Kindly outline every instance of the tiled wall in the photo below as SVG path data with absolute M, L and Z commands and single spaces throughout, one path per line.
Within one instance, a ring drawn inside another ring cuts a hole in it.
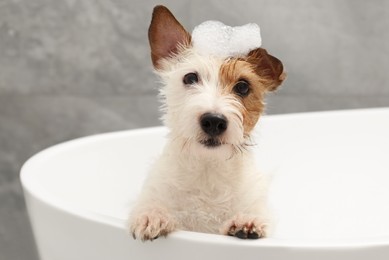
M 19 182 L 18 171 L 24 161 L 34 153 L 48 146 L 70 139 L 95 133 L 158 125 L 157 78 L 152 74 L 147 38 L 147 29 L 152 8 L 156 3 L 163 3 L 171 8 L 181 22 L 190 30 L 204 20 L 215 19 L 234 26 L 256 21 L 261 27 L 264 47 L 283 61 L 289 75 L 282 89 L 268 98 L 268 114 L 319 110 L 389 106 L 389 1 L 339 0 L 318 1 L 304 0 L 217 1 L 213 0 L 190 1 L 74 0 L 0 0 L 0 259 L 21 260 L 33 260 L 37 259 Z

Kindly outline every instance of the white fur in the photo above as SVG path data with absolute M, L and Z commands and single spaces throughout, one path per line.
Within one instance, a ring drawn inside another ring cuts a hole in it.
M 143 240 L 152 239 L 158 236 L 166 234 L 176 229 L 213 233 L 227 234 L 232 225 L 238 226 L 242 219 L 255 224 L 258 230 L 263 229 L 267 218 L 264 179 L 255 168 L 251 153 L 248 149 L 238 150 L 239 146 L 250 141 L 243 135 L 243 116 L 240 112 L 243 108 L 241 102 L 231 94 L 222 93 L 219 76 L 219 70 L 224 60 L 213 57 L 206 57 L 198 55 L 191 49 L 187 49 L 178 56 L 164 60 L 162 68 L 158 73 L 163 81 L 164 86 L 161 91 L 161 96 L 163 100 L 164 122 L 170 130 L 168 142 L 161 156 L 153 166 L 130 218 L 130 230 L 134 236 Z M 205 136 L 199 124 L 200 115 L 211 112 L 222 113 L 228 119 L 228 127 L 223 136 L 223 145 L 213 148 L 207 148 L 198 141 Z M 184 75 L 191 72 L 197 72 L 200 80 L 195 86 L 184 86 L 183 81 Z M 265 230 L 261 230 L 263 236 Z

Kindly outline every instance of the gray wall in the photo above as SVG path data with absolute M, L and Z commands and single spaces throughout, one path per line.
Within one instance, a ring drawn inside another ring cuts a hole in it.
M 0 259 L 36 260 L 37 256 L 25 208 L 18 176 L 19 168 L 27 158 L 45 147 L 74 138 L 96 133 L 141 127 L 159 125 L 156 79 L 152 73 L 146 34 L 152 8 L 158 1 L 106 0 L 0 0 Z M 261 25 L 264 45 L 271 53 L 283 60 L 289 75 L 282 89 L 268 98 L 268 114 L 324 110 L 389 106 L 389 1 L 340 0 L 318 1 L 307 0 L 215 1 L 172 1 L 159 1 L 166 4 L 189 30 L 204 20 L 217 19 L 233 26 L 255 21 Z

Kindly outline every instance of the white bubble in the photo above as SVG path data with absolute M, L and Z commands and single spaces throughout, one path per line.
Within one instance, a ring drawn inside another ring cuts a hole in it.
M 228 26 L 218 21 L 206 21 L 195 27 L 192 33 L 192 39 L 193 47 L 202 55 L 208 55 L 224 57 L 231 57 L 247 55 L 252 50 L 261 46 L 261 40 L 260 29 L 258 25 L 253 23 L 234 27 Z

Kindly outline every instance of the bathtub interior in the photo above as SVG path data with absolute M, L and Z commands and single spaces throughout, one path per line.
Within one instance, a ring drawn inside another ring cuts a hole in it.
M 280 241 L 300 241 L 305 244 L 309 241 L 316 241 L 326 243 L 330 241 L 348 241 L 389 240 L 389 109 L 377 109 L 340 112 L 314 113 L 298 115 L 283 115 L 262 117 L 253 137 L 257 144 L 254 148 L 258 166 L 271 180 L 269 200 L 273 210 L 275 229 L 268 241 L 276 243 Z M 167 133 L 164 127 L 105 134 L 72 141 L 45 150 L 27 162 L 22 173 L 22 181 L 25 189 L 38 198 L 55 207 L 77 215 L 120 227 L 125 229 L 127 214 L 141 189 L 142 183 L 152 162 L 162 151 Z

